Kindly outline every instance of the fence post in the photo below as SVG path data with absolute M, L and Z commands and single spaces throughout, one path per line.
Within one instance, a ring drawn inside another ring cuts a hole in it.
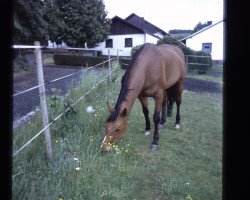
M 119 49 L 117 49 L 117 64 L 119 64 Z
M 188 55 L 186 55 L 186 64 L 185 62 L 186 66 L 186 70 L 188 71 Z
M 42 113 L 43 125 L 44 127 L 48 125 L 49 124 L 47 106 L 45 92 L 44 81 L 43 68 L 42 63 L 41 48 L 36 48 L 35 51 L 35 59 L 36 63 L 38 80 L 38 84 L 41 85 L 39 88 L 40 104 Z M 44 130 L 45 141 L 46 145 L 47 158 L 50 160 L 52 160 L 53 155 L 52 150 L 51 139 L 49 127 L 48 128 Z M 34 46 L 40 46 L 40 42 L 36 41 L 34 42 Z
M 111 69 L 112 71 L 111 67 L 110 56 L 110 49 L 108 49 L 108 57 L 109 63 L 108 61 L 109 65 L 109 73 L 110 71 L 109 79 L 110 84 L 112 80 L 112 78 Z

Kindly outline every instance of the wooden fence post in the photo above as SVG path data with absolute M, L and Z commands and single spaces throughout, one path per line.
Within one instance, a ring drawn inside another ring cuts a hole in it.
M 48 125 L 49 124 L 47 106 L 45 92 L 44 79 L 42 62 L 41 49 L 42 48 L 35 48 L 35 59 L 36 63 L 38 80 L 38 84 L 41 85 L 39 88 L 40 104 L 42 113 L 43 125 L 44 127 Z M 53 154 L 52 149 L 50 132 L 49 127 L 48 128 L 44 130 L 45 141 L 46 145 L 47 158 L 50 160 L 52 160 Z M 34 46 L 40 46 L 40 42 L 36 41 L 34 42 Z
M 110 71 L 109 79 L 110 84 L 112 80 L 112 76 L 111 72 L 112 68 L 111 69 L 110 55 L 110 49 L 108 49 L 108 57 L 109 63 L 108 61 L 109 65 L 109 73 Z

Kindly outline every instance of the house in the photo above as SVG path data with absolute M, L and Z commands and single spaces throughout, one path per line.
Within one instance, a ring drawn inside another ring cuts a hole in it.
M 180 40 L 182 42 L 188 47 L 194 50 L 199 51 L 203 51 L 211 54 L 212 58 L 212 60 L 219 61 L 223 61 L 224 59 L 224 24 L 223 20 L 222 20 L 218 22 L 210 25 Z
M 116 56 L 118 52 L 120 56 L 131 56 L 131 49 L 136 46 L 147 43 L 152 43 L 156 44 L 159 39 L 169 34 L 147 21 L 144 18 L 140 17 L 133 13 L 127 17 L 128 18 L 123 19 L 117 16 L 113 17 L 110 31 L 110 35 L 106 41 L 99 44 L 95 49 L 98 51 L 102 51 L 102 55 L 108 55 L 108 49 L 110 49 L 110 55 Z

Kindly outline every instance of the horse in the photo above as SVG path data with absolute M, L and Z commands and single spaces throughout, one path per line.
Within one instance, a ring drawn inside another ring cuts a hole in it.
M 167 44 L 157 45 L 146 43 L 138 49 L 138 50 L 134 55 L 122 78 L 120 92 L 114 109 L 107 103 L 110 114 L 105 123 L 105 133 L 101 147 L 101 151 L 104 152 L 110 151 L 118 140 L 124 136 L 126 130 L 128 117 L 134 103 L 137 98 L 138 98 L 141 104 L 146 123 L 145 131 L 145 135 L 149 135 L 151 130 L 147 98 L 152 96 L 155 102 L 154 115 L 153 113 L 154 130 L 153 141 L 151 145 L 151 150 L 154 151 L 158 150 L 159 129 L 164 127 L 166 120 L 166 116 L 171 116 L 171 112 L 173 107 L 173 103 L 176 102 L 177 109 L 175 127 L 180 129 L 180 112 L 181 98 L 183 90 L 183 86 L 186 73 L 185 64 L 185 57 L 181 49 L 175 46 Z

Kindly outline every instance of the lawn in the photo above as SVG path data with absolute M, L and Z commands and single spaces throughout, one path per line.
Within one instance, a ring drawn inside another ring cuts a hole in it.
M 129 117 L 127 130 L 124 138 L 117 143 L 117 150 L 102 156 L 99 150 L 104 130 L 103 126 L 108 114 L 106 104 L 107 100 L 114 105 L 119 93 L 121 75 L 124 71 L 118 70 L 113 74 L 113 83 L 103 82 L 66 114 L 62 119 L 51 126 L 51 130 L 54 157 L 52 162 L 48 162 L 46 158 L 44 139 L 42 134 L 13 158 L 13 168 L 12 185 L 13 199 L 86 199 L 95 200 L 99 199 L 116 200 L 122 199 L 175 200 L 216 200 L 222 199 L 222 94 L 199 93 L 184 90 L 181 108 L 181 129 L 177 130 L 174 127 L 176 109 L 174 108 L 173 117 L 167 119 L 166 127 L 160 131 L 159 150 L 151 153 L 150 146 L 152 139 L 152 134 L 144 136 L 144 117 L 138 99 L 135 103 Z M 107 74 L 107 69 L 85 73 L 76 88 L 73 82 L 69 87 L 69 94 L 65 97 L 55 95 L 48 98 L 50 116 L 51 120 L 60 113 L 69 105 L 76 101 Z M 15 152 L 42 128 L 40 112 L 30 123 L 13 130 L 13 151 Z M 151 124 L 154 106 L 154 102 L 150 98 L 149 105 L 151 117 Z M 85 110 L 91 105 L 95 111 L 90 113 Z

